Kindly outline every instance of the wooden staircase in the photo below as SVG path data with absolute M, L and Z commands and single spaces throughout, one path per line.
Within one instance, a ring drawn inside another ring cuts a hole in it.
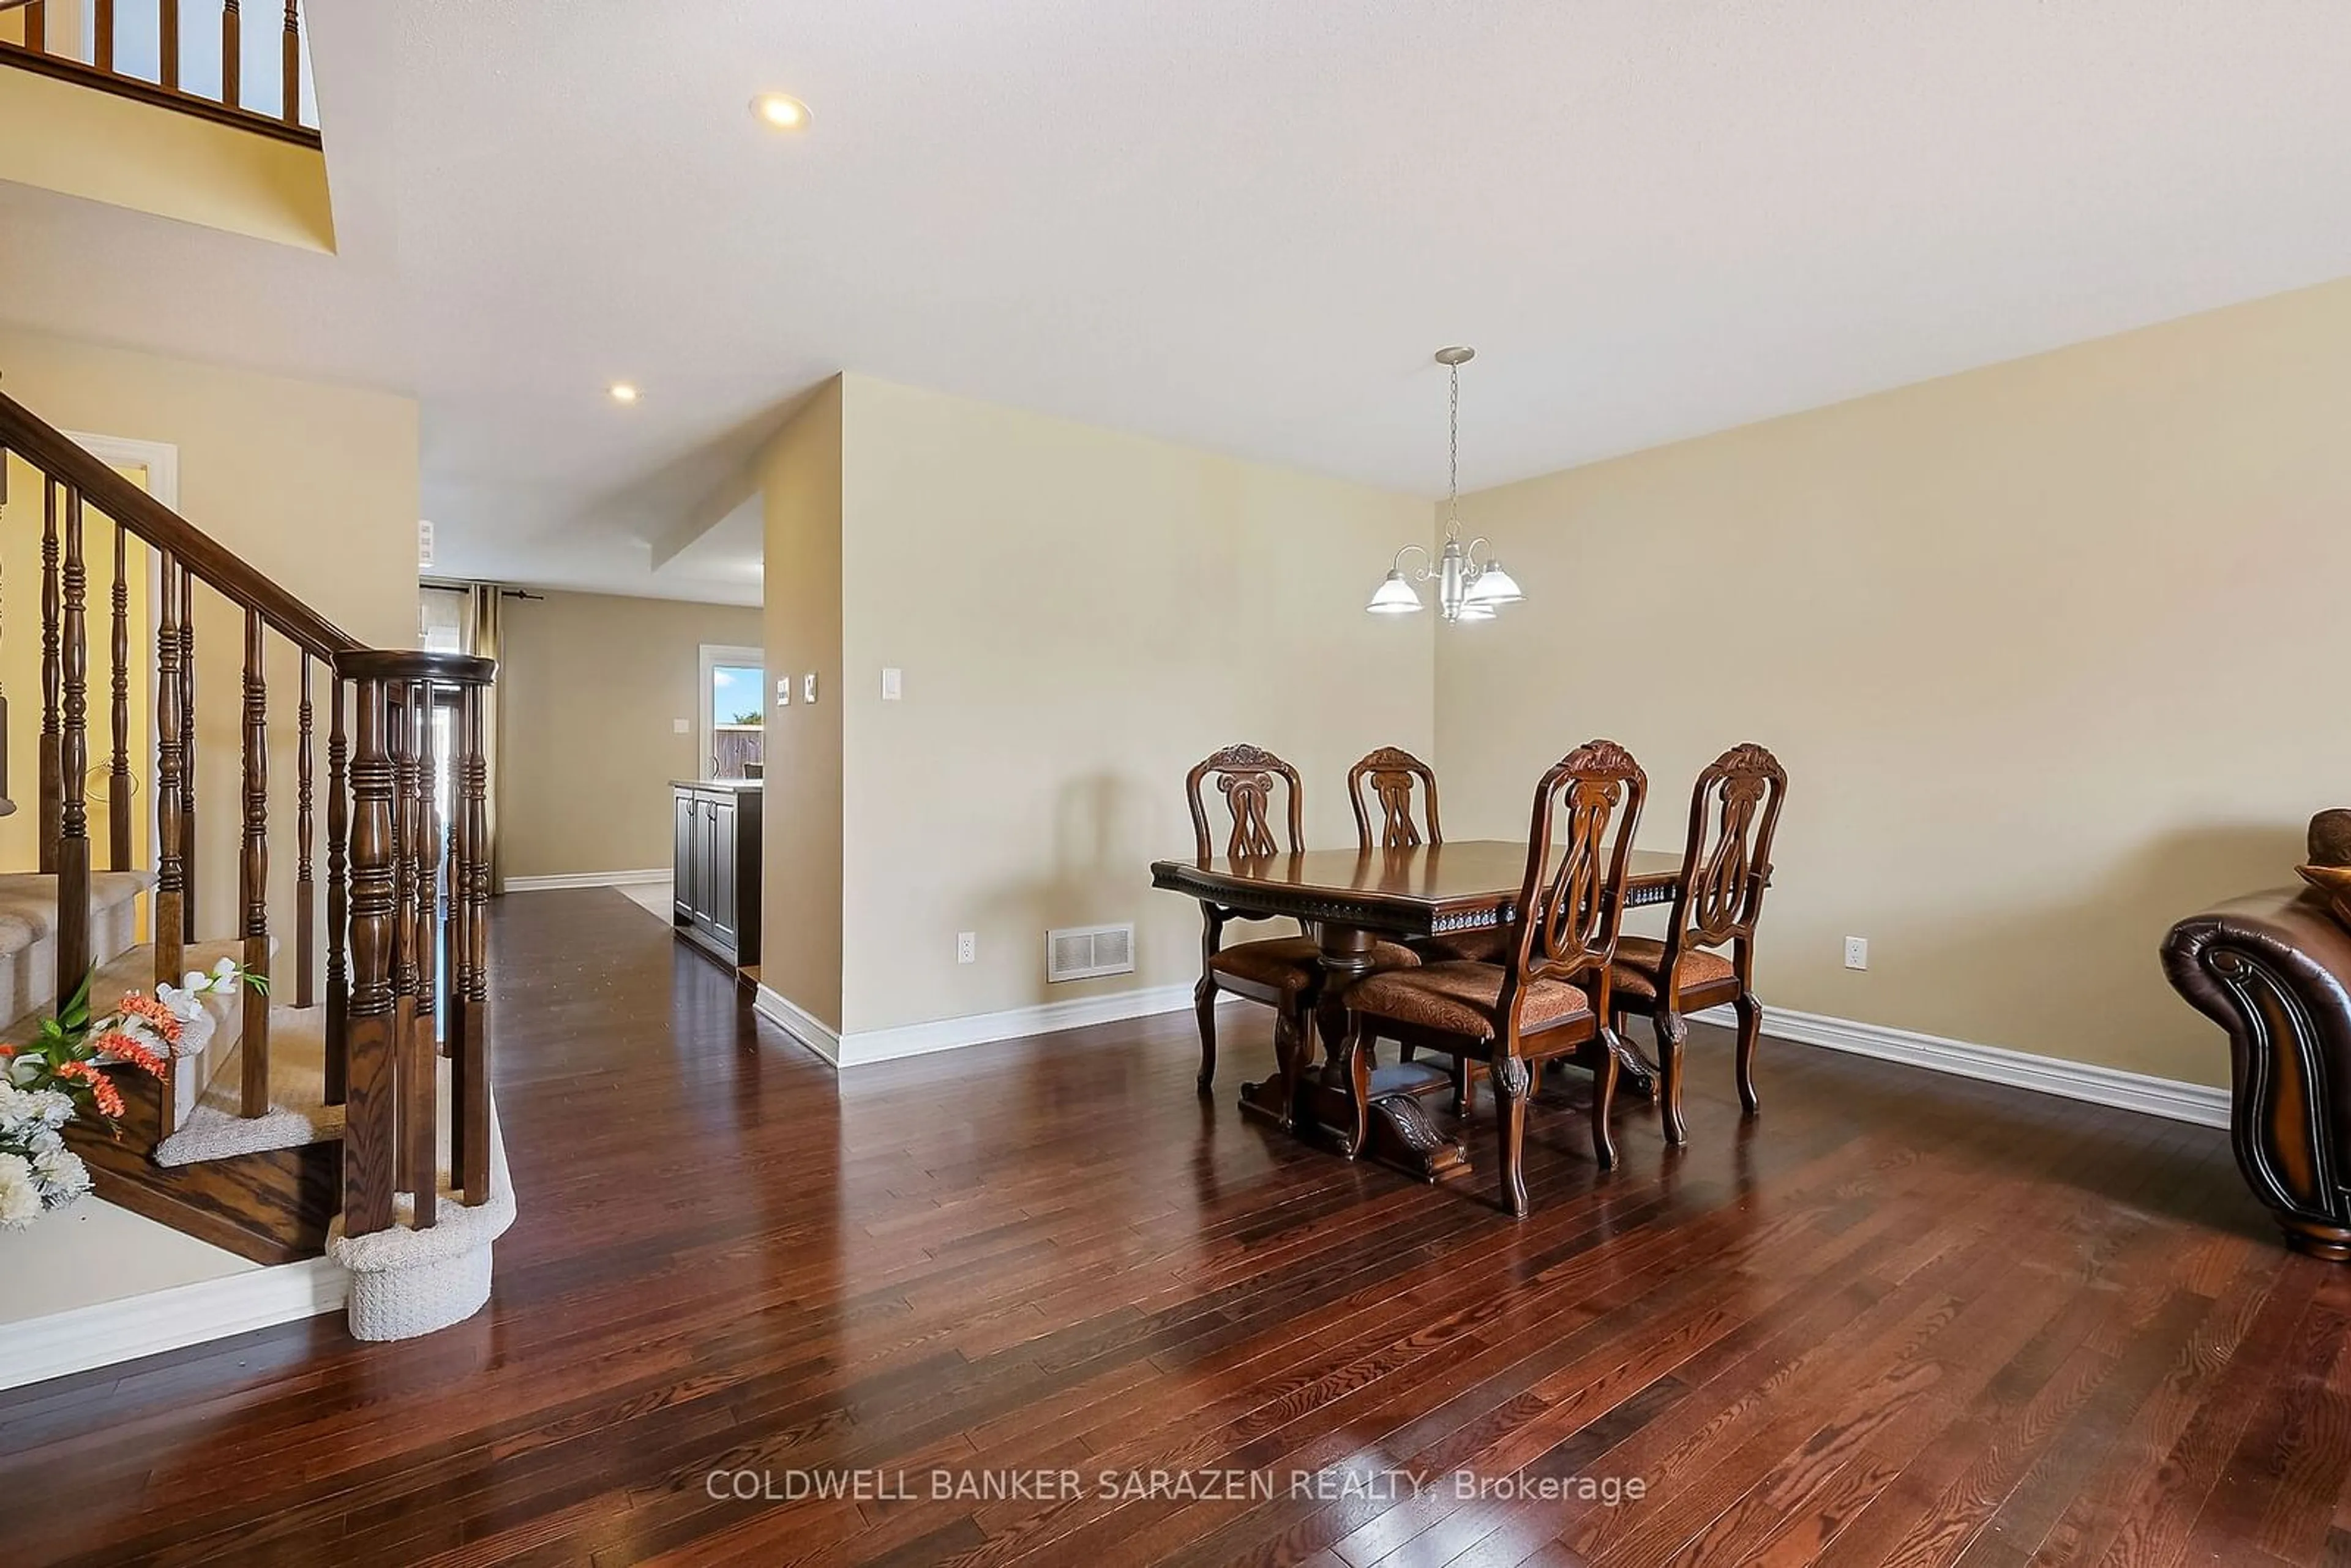
M 14 1039 L 93 970 L 93 1011 L 232 956 L 270 984 L 214 1005 L 213 1039 L 203 1054 L 177 1059 L 166 1082 L 116 1069 L 128 1110 L 118 1140 L 82 1124 L 69 1133 L 103 1198 L 264 1263 L 320 1256 L 338 1215 L 344 1238 L 434 1228 L 450 1207 L 490 1204 L 494 1166 L 488 1073 L 485 703 L 496 669 L 487 659 L 364 647 L 13 400 L 0 393 L 0 528 L 41 528 L 38 867 L 0 873 L 0 1011 Z M 222 871 L 235 893 L 199 900 L 199 846 L 209 839 L 236 851 Z M 152 745 L 132 747 L 132 669 L 152 671 Z M 152 621 L 131 613 L 129 566 L 142 559 L 152 589 Z M 92 652 L 101 661 L 104 757 L 92 765 Z M 0 700 L 0 817 L 14 811 L 4 697 Z M 90 626 L 92 559 L 110 570 L 102 631 Z M 235 692 L 232 727 L 199 707 L 199 689 Z M 226 1132 L 222 1145 L 275 1139 L 285 1124 L 299 1129 L 276 1145 L 205 1155 L 204 1137 Z M 38 477 L 32 496 L 9 496 L 9 454 Z M 272 666 L 296 670 L 294 703 L 272 702 Z M 202 941 L 199 909 L 229 915 Z M 317 1107 L 289 1116 L 298 1081 Z M 445 1080 L 449 1131 L 439 1133 Z

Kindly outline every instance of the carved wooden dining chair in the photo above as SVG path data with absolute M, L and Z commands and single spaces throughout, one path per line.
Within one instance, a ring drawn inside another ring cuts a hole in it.
M 1303 1063 L 1296 1055 L 1310 1042 L 1322 977 L 1319 945 L 1301 921 L 1301 936 L 1223 945 L 1224 926 L 1234 920 L 1254 918 L 1203 899 L 1203 971 L 1194 991 L 1201 1049 L 1198 1087 L 1205 1092 L 1212 1087 L 1217 1062 L 1216 999 L 1220 990 L 1274 1009 L 1277 1051 L 1287 1069 Z M 1219 854 L 1237 859 L 1303 852 L 1301 788 L 1296 769 L 1280 758 L 1254 745 L 1235 745 L 1217 751 L 1189 770 L 1186 785 L 1198 860 Z M 1210 781 L 1226 804 L 1230 828 L 1220 849 L 1212 836 L 1203 785 Z M 1376 968 L 1418 963 L 1417 956 L 1399 944 L 1375 944 L 1372 960 Z M 1277 840 L 1272 824 L 1273 797 L 1282 793 L 1286 838 Z
M 1545 774 L 1534 796 L 1525 874 L 1516 904 L 1506 963 L 1453 960 L 1367 977 L 1344 993 L 1350 1023 L 1342 1054 L 1342 1078 L 1355 1109 L 1351 1150 L 1359 1151 L 1369 1127 L 1369 1041 L 1375 1036 L 1484 1062 L 1495 1086 L 1502 1205 L 1515 1217 L 1528 1211 L 1523 1166 L 1524 1120 L 1534 1065 L 1573 1055 L 1593 1069 L 1592 1133 L 1596 1162 L 1604 1168 L 1616 1163 L 1609 1125 L 1622 1045 L 1612 1026 L 1612 962 L 1622 916 L 1630 850 L 1646 793 L 1646 776 L 1632 757 L 1614 742 L 1596 739 L 1574 749 Z M 1562 811 L 1564 834 L 1552 841 Z
M 1684 860 L 1665 938 L 1625 937 L 1616 947 L 1613 992 L 1617 1028 L 1631 1011 L 1646 1011 L 1656 1034 L 1661 1082 L 1660 1106 L 1666 1137 L 1677 1145 L 1687 1141 L 1681 1108 L 1682 1061 L 1688 1012 L 1727 1002 L 1734 1007 L 1738 1021 L 1735 1072 L 1742 1107 L 1750 1116 L 1759 1109 L 1752 1071 L 1762 1012 L 1752 989 L 1753 949 L 1761 906 L 1771 874 L 1771 850 L 1786 788 L 1785 772 L 1771 753 L 1761 746 L 1743 744 L 1725 752 L 1701 772 L 1693 789 Z
M 1402 748 L 1383 747 L 1362 758 L 1348 772 L 1348 792 L 1357 825 L 1360 852 L 1443 844 L 1437 781 L 1433 768 Z M 1468 957 L 1492 960 L 1500 955 L 1501 934 L 1489 932 L 1415 940 L 1408 945 L 1426 961 Z M 1470 1108 L 1472 1068 L 1466 1059 L 1455 1058 L 1452 1071 L 1454 1114 L 1466 1115 Z M 1416 1048 L 1406 1042 L 1400 1047 L 1400 1060 L 1415 1061 Z M 1381 817 L 1375 835 L 1370 810 L 1375 807 Z M 1422 803 L 1420 821 L 1415 818 L 1416 789 Z
M 1366 755 L 1349 769 L 1347 784 L 1362 851 L 1418 847 L 1443 843 L 1436 775 L 1430 766 L 1401 748 L 1383 747 Z M 1415 787 L 1420 791 L 1426 829 L 1414 817 Z M 1375 805 L 1382 815 L 1378 833 L 1374 833 L 1369 808 Z

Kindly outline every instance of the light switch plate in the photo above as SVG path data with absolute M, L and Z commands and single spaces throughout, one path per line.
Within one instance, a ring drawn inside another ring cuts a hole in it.
M 812 704 L 818 700 L 818 674 L 814 672 L 808 672 L 803 678 L 803 700 Z
M 902 696 L 902 670 L 886 666 L 881 672 L 881 696 L 883 701 L 899 701 Z
M 792 683 L 789 675 L 777 679 L 775 705 L 779 707 L 789 706 L 791 701 Z
M 678 735 L 685 735 L 691 733 L 691 724 L 688 719 L 682 717 L 673 717 L 673 733 Z

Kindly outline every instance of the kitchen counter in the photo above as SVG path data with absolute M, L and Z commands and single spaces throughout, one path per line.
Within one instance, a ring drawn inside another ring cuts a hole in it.
M 764 779 L 672 779 L 671 786 L 674 789 L 739 792 L 748 790 L 760 790 L 763 787 Z

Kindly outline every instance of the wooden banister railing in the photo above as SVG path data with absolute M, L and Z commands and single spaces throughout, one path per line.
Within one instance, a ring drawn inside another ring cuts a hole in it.
M 239 0 L 91 0 L 88 41 L 64 37 L 50 6 L 37 0 L 15 5 L 0 0 L 0 26 L 16 37 L 0 38 L 0 63 L 317 149 L 319 132 L 305 120 L 301 81 L 304 23 L 299 0 L 288 0 L 272 16 L 277 37 L 275 99 L 256 102 L 246 89 L 243 7 Z M 204 20 L 206 12 L 217 6 L 217 26 Z
M 241 621 L 242 637 L 212 656 L 239 660 L 237 870 L 230 938 L 246 968 L 273 981 L 243 996 L 238 1113 L 257 1117 L 270 1109 L 273 1005 L 322 1006 L 328 1101 L 345 1106 L 344 1226 L 353 1237 L 394 1224 L 396 1193 L 412 1194 L 414 1227 L 434 1225 L 444 1186 L 469 1205 L 489 1197 L 487 978 L 486 691 L 496 677 L 491 660 L 361 646 L 236 556 L 4 394 L 0 394 L 0 464 L 12 454 L 42 476 L 42 867 L 57 873 L 58 976 L 68 987 L 93 960 L 87 521 L 111 520 L 110 624 L 103 637 L 111 747 L 103 766 L 110 870 L 128 870 L 138 861 L 137 770 L 153 768 L 153 977 L 158 985 L 180 980 L 199 929 L 196 685 L 199 610 L 218 601 Z M 154 575 L 152 755 L 131 756 L 132 549 L 143 549 Z M 301 682 L 291 728 L 294 811 L 272 814 L 274 733 L 269 682 L 273 651 L 293 654 Z M 328 720 L 323 995 L 318 973 L 315 835 L 317 681 L 323 674 Z M 295 869 L 291 976 L 278 966 L 270 885 L 273 850 Z M 436 1139 L 439 1059 L 448 1056 L 453 1138 L 445 1168 Z M 163 1084 L 161 1125 L 170 1133 L 178 1096 Z M 436 788 L 445 762 L 451 808 L 444 821 Z M 447 714 L 446 745 L 435 737 L 435 714 Z

